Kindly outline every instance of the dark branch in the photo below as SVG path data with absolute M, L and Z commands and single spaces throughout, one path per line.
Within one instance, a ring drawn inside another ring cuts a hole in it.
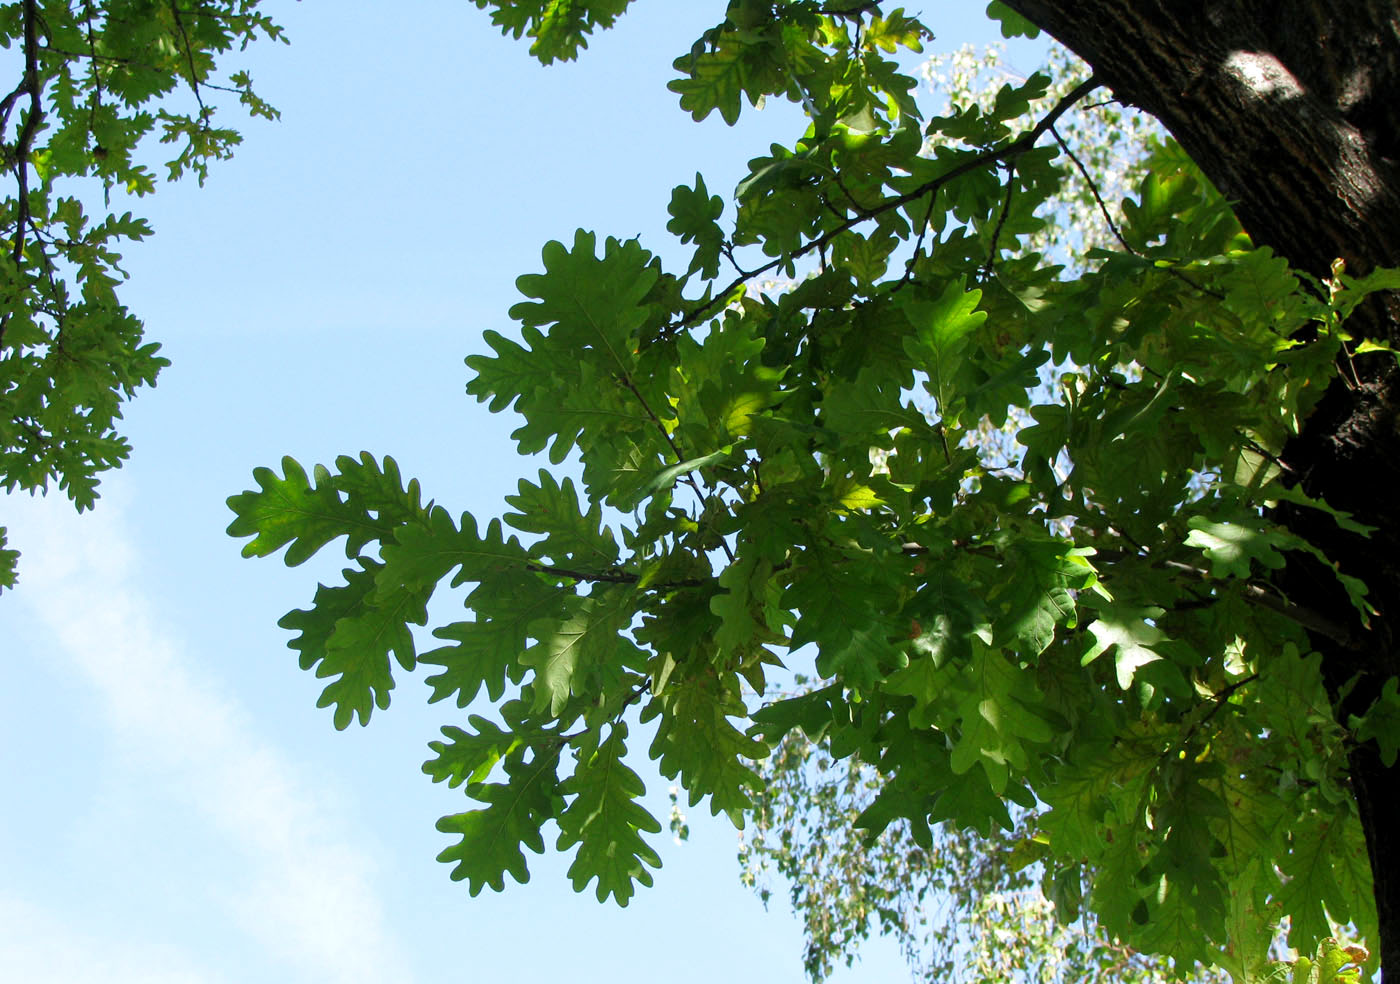
M 36 0 L 22 0 L 24 68 L 20 84 L 0 102 L 0 138 L 19 97 L 28 94 L 29 108 L 17 135 L 14 151 L 13 167 L 17 185 L 16 209 L 14 239 L 11 255 L 18 275 L 22 269 L 27 235 L 32 219 L 29 197 L 28 172 L 33 143 L 44 115 L 41 98 L 42 87 L 39 74 L 39 13 Z M 9 315 L 0 321 L 0 346 L 2 346 Z
M 31 221 L 30 207 L 28 197 L 28 166 L 33 143 L 43 116 L 38 66 L 39 54 L 38 25 L 39 16 L 36 0 L 24 0 L 22 5 L 25 67 L 22 84 L 11 95 L 11 100 L 26 92 L 29 98 L 29 110 L 18 133 L 14 153 L 14 166 L 18 189 L 15 241 L 12 252 L 15 263 L 19 265 L 22 261 L 27 231 Z M 7 105 L 4 110 L 7 117 L 11 107 Z
M 1278 614 L 1309 630 L 1352 648 L 1358 647 L 1358 641 L 1348 629 L 1315 611 L 1276 594 L 1263 585 L 1253 581 L 1242 581 L 1244 601 Z M 1134 559 L 1146 562 L 1150 565 L 1172 570 L 1188 576 L 1195 582 L 1206 583 L 1212 580 L 1207 571 L 1184 562 L 1172 560 L 1158 561 L 1144 555 L 1112 550 L 1099 549 L 1095 555 L 1099 559 L 1111 563 L 1119 560 Z M 998 556 L 994 550 L 974 544 L 955 542 L 953 546 L 966 552 L 992 557 Z M 928 547 L 914 542 L 901 543 L 901 552 L 908 557 L 929 554 Z
M 526 561 L 525 568 L 533 572 L 568 578 L 572 580 L 589 583 L 634 584 L 639 583 L 639 576 L 631 572 L 615 570 L 605 571 L 584 571 Z M 700 587 L 710 583 L 710 579 L 698 578 L 686 578 L 674 581 L 648 583 L 648 589 L 667 590 L 691 587 Z

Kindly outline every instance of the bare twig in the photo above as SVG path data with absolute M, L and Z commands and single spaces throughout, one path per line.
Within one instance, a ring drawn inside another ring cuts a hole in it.
M 1126 242 L 1101 195 L 1096 182 L 1084 164 L 1054 127 L 1050 127 L 1050 132 L 1055 140 L 1074 165 L 1085 182 L 1108 228 L 1126 252 L 1137 255 L 1137 251 Z
M 100 74 L 98 70 L 98 60 L 93 29 L 93 20 L 94 12 L 91 0 L 84 0 L 84 21 L 86 38 L 88 45 L 94 89 L 93 104 L 90 120 L 94 124 L 96 120 L 96 111 L 101 105 L 103 93 L 103 88 Z

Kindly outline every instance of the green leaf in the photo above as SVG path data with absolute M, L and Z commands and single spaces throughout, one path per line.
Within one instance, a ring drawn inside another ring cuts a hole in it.
M 668 778 L 679 777 L 684 787 L 690 791 L 689 803 L 693 806 L 708 793 L 712 813 L 725 812 L 737 826 L 743 827 L 744 811 L 752 807 L 752 796 L 760 783 L 750 763 L 768 755 L 768 746 L 744 734 L 733 722 L 747 716 L 736 676 L 705 665 L 680 678 L 675 676 L 647 703 L 642 715 L 643 722 L 658 718 L 656 734 L 650 747 L 651 758 L 658 759 L 660 772 Z
M 693 189 L 683 185 L 674 188 L 669 210 L 672 217 L 666 228 L 681 239 L 682 243 L 695 243 L 695 252 L 686 274 L 697 272 L 706 280 L 718 277 L 721 252 L 724 242 L 724 233 L 716 221 L 723 214 L 723 202 L 721 198 L 709 195 L 701 175 L 697 172 Z
M 762 43 L 749 43 L 732 33 L 724 33 L 713 48 L 676 59 L 674 68 L 687 77 L 668 82 L 668 89 L 680 95 L 680 107 L 690 113 L 695 121 L 702 120 L 717 110 L 726 123 L 732 126 L 737 121 L 741 107 L 741 99 L 746 96 L 751 104 L 756 104 L 765 92 L 769 78 L 777 69 L 776 63 L 768 63 L 773 57 Z
M 924 415 L 904 403 L 904 395 L 898 382 L 881 376 L 877 369 L 865 369 L 853 382 L 834 381 L 822 400 L 822 418 L 829 427 L 839 432 L 843 440 L 856 439 L 855 443 L 871 447 L 885 447 L 891 445 L 890 433 L 906 427 L 922 435 L 932 432 Z
M 1024 773 L 1030 766 L 1026 745 L 1048 743 L 1053 735 L 1050 725 L 1035 710 L 1042 705 L 1042 699 L 1026 671 L 1013 665 L 994 650 L 980 648 L 964 675 L 965 695 L 959 703 L 963 731 L 952 749 L 950 764 L 955 774 L 963 774 L 978 762 L 982 765 L 993 791 L 1000 794 L 1006 790 L 1010 767 Z
M 1138 668 L 1162 658 L 1152 648 L 1163 641 L 1165 636 L 1153 621 L 1163 615 L 1163 610 L 1155 607 L 1138 607 L 1101 603 L 1095 605 L 1099 612 L 1098 617 L 1087 627 L 1096 640 L 1080 661 L 1085 666 L 1112 647 L 1115 651 L 1114 658 L 1118 685 L 1128 691 Z
M 1266 569 L 1277 570 L 1285 564 L 1278 548 L 1287 546 L 1292 542 L 1290 538 L 1267 527 L 1262 518 L 1256 517 L 1236 521 L 1216 522 L 1200 516 L 1192 516 L 1188 523 L 1192 531 L 1185 540 L 1187 545 L 1201 548 L 1211 563 L 1211 572 L 1214 577 L 1236 577 L 1247 580 L 1251 575 L 1251 563 L 1256 560 Z
M 995 621 L 995 643 L 999 646 L 1016 646 L 1033 655 L 1044 651 L 1053 640 L 1057 625 L 1062 623 L 1069 629 L 1077 624 L 1075 602 L 1071 592 L 1089 587 L 1097 580 L 1094 570 L 1086 558 L 1087 551 L 1075 548 L 1072 543 L 1055 540 L 1027 539 L 1015 541 L 1007 552 L 1010 580 L 995 588 L 989 599 L 1000 612 Z
M 471 0 L 479 8 L 492 10 L 492 23 L 499 27 L 502 33 L 518 39 L 525 35 L 531 38 L 530 53 L 546 66 L 557 60 L 568 61 L 577 57 L 580 50 L 587 48 L 587 36 L 596 30 L 610 28 L 632 0 L 510 0 L 509 4 L 495 0 Z
M 562 803 L 557 776 L 558 745 L 540 747 L 519 746 L 504 758 L 506 783 L 473 783 L 467 786 L 468 796 L 488 805 L 483 809 L 442 817 L 436 825 L 440 832 L 457 835 L 458 840 L 438 854 L 438 861 L 455 864 L 451 873 L 453 880 L 467 880 L 471 896 L 477 895 L 486 885 L 500 892 L 507 872 L 519 883 L 528 882 L 529 874 L 522 847 L 539 854 L 544 852 L 542 827 L 561 813 Z
M 608 237 L 601 259 L 596 254 L 596 235 L 581 229 L 576 232 L 572 250 L 553 240 L 542 249 L 545 273 L 524 275 L 517 279 L 517 287 L 528 300 L 512 306 L 510 316 L 530 327 L 549 326 L 548 343 L 557 353 L 571 347 L 575 358 L 583 351 L 597 352 L 599 363 L 612 371 L 628 372 L 635 363 L 636 334 L 649 313 L 640 303 L 658 279 L 659 271 L 635 239 L 624 242 Z
M 1337 876 L 1339 857 L 1347 851 L 1346 826 L 1354 820 L 1342 812 L 1309 816 L 1294 829 L 1289 852 L 1277 862 L 1285 880 L 1278 896 L 1282 910 L 1290 915 L 1292 923 L 1288 937 L 1289 945 L 1303 952 L 1311 952 L 1321 940 L 1332 935 L 1328 918 L 1343 924 L 1349 921 L 1352 903 L 1342 889 Z
M 540 470 L 538 486 L 521 479 L 518 494 L 505 498 L 517 511 L 504 516 L 507 524 L 521 531 L 544 536 L 528 549 L 531 556 L 551 559 L 554 564 L 562 566 L 578 566 L 586 570 L 600 572 L 612 567 L 618 558 L 618 548 L 611 531 L 601 525 L 601 505 L 595 502 L 586 515 L 581 511 L 572 479 L 565 478 L 561 485 L 548 472 Z
M 353 558 L 365 544 L 389 536 L 397 524 L 390 520 L 379 520 L 360 504 L 345 501 L 330 472 L 322 466 L 315 468 L 316 484 L 312 484 L 302 466 L 289 456 L 283 458 L 283 478 L 268 468 L 255 468 L 254 477 L 262 491 L 248 491 L 228 498 L 228 506 L 237 516 L 227 529 L 230 536 L 255 536 L 241 551 L 245 557 L 267 556 L 286 545 L 285 564 L 293 567 L 303 563 L 328 543 L 342 536 L 347 536 L 346 555 Z
M 425 682 L 433 689 L 428 701 L 435 702 L 456 694 L 457 707 L 469 706 L 483 686 L 492 702 L 501 699 L 508 679 L 519 683 L 525 668 L 519 661 L 528 644 L 530 625 L 538 621 L 563 619 L 572 593 L 529 571 L 510 575 L 499 575 L 479 584 L 466 599 L 466 605 L 475 613 L 475 621 L 454 623 L 433 629 L 434 637 L 455 643 L 420 654 L 418 662 L 442 667 L 442 671 L 427 678 Z
M 1226 914 L 1225 885 L 1214 860 L 1224 855 L 1226 849 L 1214 836 L 1215 821 L 1229 815 L 1214 783 L 1208 781 L 1219 771 L 1211 766 L 1192 763 L 1166 771 L 1166 788 L 1153 818 L 1154 825 L 1166 835 L 1156 863 L 1177 891 L 1181 892 L 1195 914 L 1198 934 L 1223 942 Z
M 958 379 L 969 337 L 987 318 L 986 312 L 976 310 L 981 297 L 981 290 L 967 290 L 964 279 L 949 283 L 935 301 L 913 300 L 905 303 L 904 310 L 914 330 L 914 336 L 904 342 L 909 355 L 928 376 L 926 385 L 946 426 L 955 426 L 958 418 Z
M 1262 497 L 1272 501 L 1284 501 L 1324 512 L 1333 518 L 1339 528 L 1367 537 L 1375 532 L 1375 528 L 1355 521 L 1351 514 L 1334 508 L 1323 500 L 1309 496 L 1296 486 L 1285 487 L 1276 481 L 1260 492 Z
M 750 715 L 754 725 L 752 732 L 772 744 L 795 728 L 800 728 L 811 740 L 818 740 L 827 732 L 833 721 L 833 709 L 841 699 L 841 687 L 835 685 L 769 703 Z
M 734 563 L 724 569 L 718 579 L 719 586 L 726 589 L 710 597 L 709 608 L 720 620 L 720 628 L 715 634 L 715 641 L 721 653 L 744 652 L 770 637 L 755 611 L 756 603 L 764 597 L 772 566 L 746 552 Z
M 464 513 L 459 527 L 444 508 L 434 506 L 424 523 L 402 527 L 383 551 L 386 569 L 393 572 L 394 582 L 435 583 L 456 570 L 452 583 L 454 587 L 469 581 L 481 581 L 530 569 L 532 559 L 515 537 L 505 538 L 500 520 L 492 520 L 483 534 L 478 531 L 476 518 Z
M 732 447 L 727 446 L 716 451 L 662 468 L 644 485 L 644 493 L 651 494 L 667 490 L 674 486 L 678 479 L 707 466 L 724 460 L 732 454 Z
M 1358 742 L 1375 741 L 1379 748 L 1382 762 L 1387 768 L 1395 766 L 1400 745 L 1400 679 L 1392 677 L 1385 682 L 1380 694 L 1362 716 L 1351 715 L 1348 722 Z
M 19 551 L 7 548 L 6 528 L 0 526 L 0 591 L 14 588 L 17 582 L 17 575 L 16 570 Z
M 299 652 L 301 669 L 315 669 L 317 677 L 337 677 L 322 692 L 317 707 L 335 705 L 334 726 L 343 730 L 357 714 L 362 725 L 367 724 L 373 707 L 387 708 L 394 683 L 388 657 L 391 651 L 406 670 L 415 666 L 415 648 L 409 624 L 424 625 L 427 619 L 426 604 L 432 588 L 406 587 L 383 594 L 376 589 L 376 577 L 383 565 L 362 556 L 359 569 L 345 569 L 346 584 L 336 587 L 318 586 L 311 610 L 292 610 L 277 623 L 282 627 L 300 632 L 288 645 Z
M 631 589 L 611 586 L 586 597 L 570 599 L 569 619 L 560 621 L 542 620 L 530 625 L 529 634 L 538 640 L 520 656 L 521 664 L 535 670 L 535 701 L 533 712 L 559 716 L 572 695 L 582 696 L 595 692 L 599 675 L 640 666 L 643 660 L 640 651 L 623 633 L 632 618 Z
M 636 883 L 650 887 L 653 878 L 646 867 L 660 867 L 660 858 L 641 836 L 641 832 L 658 833 L 662 825 L 637 802 L 645 789 L 637 774 L 624 764 L 626 724 L 616 723 L 606 741 L 593 749 L 586 743 L 581 750 L 579 764 L 573 776 L 562 784 L 560 792 L 575 798 L 558 818 L 560 833 L 557 847 L 562 850 L 577 844 L 579 849 L 568 871 L 575 891 L 582 892 L 592 880 L 597 879 L 596 898 L 602 903 L 610 894 L 618 904 L 625 907 L 635 892 Z
M 440 730 L 448 742 L 433 741 L 428 744 L 436 756 L 423 763 L 422 771 L 436 782 L 446 781 L 449 787 L 455 788 L 463 783 L 476 784 L 484 782 L 502 759 L 519 745 L 519 740 L 511 733 L 479 715 L 471 715 L 468 720 L 475 733 L 453 726 L 445 726 Z
M 1116 810 L 1123 804 L 1135 804 L 1152 770 L 1159 764 L 1167 736 L 1144 732 L 1109 744 L 1081 743 L 1073 761 L 1057 768 L 1053 784 L 1046 787 L 1041 795 L 1052 809 L 1041 820 L 1057 854 L 1066 857 L 1096 858 L 1104 854 L 1106 819 L 1117 819 Z M 1135 878 L 1137 867 L 1128 875 Z M 1121 836 L 1115 843 L 1124 846 Z M 1098 906 L 1099 913 L 1109 911 Z
M 991 0 L 986 9 L 987 18 L 1000 22 L 1001 35 L 1005 38 L 1025 37 L 1033 39 L 1039 37 L 1040 31 L 1036 25 L 1000 0 Z
M 877 558 L 858 555 L 848 557 L 834 550 L 817 548 L 808 551 L 802 564 L 794 569 L 783 599 L 783 606 L 799 613 L 790 639 L 793 648 L 812 642 L 818 647 L 817 671 L 824 677 L 841 676 L 849 685 L 866 689 L 878 680 L 884 669 L 901 665 L 904 658 L 893 640 L 900 635 L 891 614 L 880 609 L 889 602 Z

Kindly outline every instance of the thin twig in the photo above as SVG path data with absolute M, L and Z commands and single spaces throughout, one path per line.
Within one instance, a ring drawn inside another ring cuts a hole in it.
M 666 427 L 649 405 L 627 373 L 621 373 L 618 377 L 624 386 L 637 400 L 670 448 L 678 463 L 686 460 L 679 447 Z
M 1085 182 L 1108 228 L 1126 252 L 1138 255 L 1137 251 L 1125 240 L 1104 201 L 1096 183 L 1085 165 L 1055 128 L 1051 127 L 1049 132 L 1074 165 Z
M 868 214 L 870 210 L 861 204 L 845 184 L 838 169 L 832 172 L 833 180 L 846 197 L 851 203 L 854 210 L 859 214 L 863 215 Z
M 92 21 L 94 13 L 91 0 L 85 0 L 84 4 L 85 16 L 85 31 L 88 44 L 94 88 L 93 106 L 90 115 L 90 126 L 96 123 L 96 110 L 101 107 L 103 91 L 102 81 L 98 69 L 98 56 L 96 50 Z
M 1226 686 L 1212 695 L 1212 706 L 1199 720 L 1192 723 L 1162 758 L 1169 760 L 1177 753 L 1189 747 L 1191 741 L 1228 703 L 1229 699 L 1240 689 L 1259 678 L 1259 674 L 1254 672 Z
M 1086 184 L 1097 206 L 1109 229 L 1125 251 L 1135 256 L 1143 256 L 1140 252 L 1131 246 L 1122 235 L 1103 199 L 1097 185 L 1087 168 L 1052 125 L 1050 132 L 1061 148 L 1075 166 Z M 1220 300 L 1226 299 L 1224 294 L 1196 282 L 1181 271 L 1172 266 L 1165 267 L 1169 275 L 1173 276 L 1200 292 Z
M 1016 165 L 1014 160 L 1007 163 L 1007 173 L 1006 190 L 1001 211 L 992 235 L 987 258 L 984 265 L 984 274 L 990 275 L 993 269 L 998 252 L 998 246 L 999 238 L 1009 215 L 1016 178 Z M 1049 132 L 1055 133 L 1053 125 Z
M 200 111 L 199 115 L 201 127 L 208 129 L 209 112 L 203 101 L 201 91 L 201 82 L 198 78 L 194 57 L 193 48 L 181 17 L 178 5 L 172 0 L 170 7 L 176 27 L 179 31 L 184 44 L 184 50 L 188 66 L 190 87 L 193 93 Z
M 862 14 L 878 10 L 879 5 L 877 0 L 867 0 L 867 2 L 858 3 L 849 7 L 841 7 L 825 6 L 820 9 L 820 13 L 834 17 L 857 18 Z
M 1255 581 L 1242 581 L 1244 601 L 1283 616 L 1310 631 L 1324 636 L 1348 648 L 1357 648 L 1360 643 L 1346 627 L 1313 610 L 1278 595 Z M 1168 560 L 1160 562 L 1161 566 L 1186 574 L 1203 583 L 1209 580 L 1209 575 L 1205 570 L 1183 562 Z
M 891 293 L 897 293 L 913 280 L 916 264 L 922 253 L 926 234 L 931 225 L 933 213 L 937 199 L 936 193 L 929 195 L 929 202 L 922 221 L 920 225 L 913 252 L 906 264 L 904 272 L 900 279 L 892 288 Z

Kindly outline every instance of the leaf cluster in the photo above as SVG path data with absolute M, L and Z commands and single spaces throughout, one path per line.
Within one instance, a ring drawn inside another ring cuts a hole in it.
M 1266 971 L 1275 929 L 1288 916 L 1293 946 L 1311 952 L 1336 922 L 1374 933 L 1365 854 L 1344 776 L 1345 744 L 1381 729 L 1392 701 L 1352 732 L 1334 719 L 1305 630 L 1335 631 L 1267 580 L 1287 555 L 1328 558 L 1274 520 L 1277 502 L 1354 521 L 1288 487 L 1280 454 L 1355 343 L 1344 332 L 1346 313 L 1394 274 L 1317 287 L 1247 240 L 1226 203 L 1173 144 L 1156 144 L 1134 197 L 1111 222 L 1114 246 L 1085 248 L 1073 272 L 1034 248 L 1076 166 L 1055 139 L 1057 121 L 1101 86 L 1090 78 L 1053 91 L 1046 75 L 1002 83 L 991 100 L 926 115 L 892 52 L 920 49 L 928 29 L 881 4 L 736 3 L 677 65 L 680 105 L 698 119 L 780 95 L 807 109 L 806 132 L 754 159 L 727 207 L 700 178 L 675 190 L 668 229 L 694 251 L 680 273 L 639 244 L 585 233 L 543 247 L 541 271 L 519 278 L 518 337 L 487 333 L 489 351 L 469 356 L 469 395 L 522 419 L 514 437 L 522 455 L 547 454 L 551 468 L 521 482 L 502 523 L 424 505 L 387 460 L 345 458 L 309 476 L 293 461 L 229 502 L 250 555 L 286 548 L 292 564 L 342 536 L 353 566 L 287 621 L 304 666 L 332 679 L 323 696 L 339 727 L 388 703 L 392 665 L 433 664 L 432 695 L 481 712 L 446 729 L 425 769 L 480 804 L 440 824 L 458 840 L 442 854 L 474 891 L 528 876 L 523 850 L 542 851 L 548 820 L 575 854 L 571 879 L 625 903 L 658 860 L 643 836 L 658 830 L 622 749 L 637 719 L 653 726 L 649 755 L 689 799 L 743 822 L 763 787 L 754 765 L 795 731 L 878 776 L 878 789 L 854 822 L 872 837 L 898 825 L 927 853 L 939 826 L 989 835 L 1035 813 L 1036 851 L 1061 916 L 1087 906 L 1115 945 L 1253 978 Z M 413 633 L 438 583 L 468 586 L 469 619 L 433 629 L 445 645 L 418 656 Z M 772 692 L 778 659 L 811 663 L 821 687 L 795 696 Z M 546 38 L 541 5 L 495 4 L 497 18 Z M 1010 468 L 979 437 L 1010 422 L 1017 444 Z M 1363 619 L 1365 586 L 1338 577 Z M 760 288 L 775 273 L 795 281 L 785 292 Z
M 94 505 L 100 473 L 125 461 L 130 445 L 116 430 L 123 401 L 152 384 L 167 362 L 144 336 L 142 323 L 119 299 L 123 243 L 140 241 L 152 231 L 144 220 L 128 212 L 91 213 L 91 190 L 101 190 L 107 208 L 113 197 L 140 197 L 155 191 L 156 177 L 149 162 L 152 138 L 172 149 L 165 168 L 171 181 L 192 172 L 202 184 L 211 161 L 229 157 L 240 138 L 235 130 L 215 125 L 216 95 L 232 94 L 251 116 L 276 118 L 276 111 L 256 94 L 247 72 L 219 73 L 218 62 L 259 38 L 282 39 L 282 30 L 250 0 L 199 0 L 156 4 L 129 0 L 20 0 L 0 5 L 0 45 L 9 51 L 13 85 L 0 102 L 0 165 L 11 183 L 0 204 L 0 489 L 43 492 L 54 481 L 81 511 Z M 0 548 L 0 589 L 14 585 L 17 553 Z

